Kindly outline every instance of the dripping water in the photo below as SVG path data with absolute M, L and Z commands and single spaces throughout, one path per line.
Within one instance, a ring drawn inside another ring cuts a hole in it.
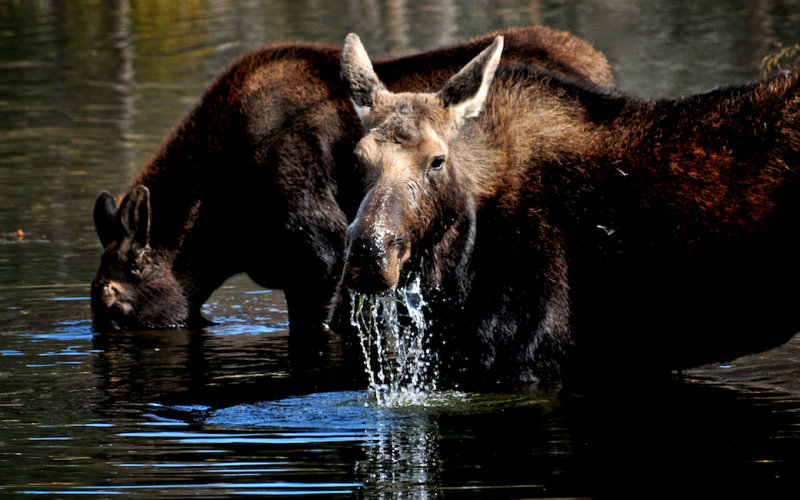
M 371 391 L 380 406 L 395 406 L 424 405 L 437 386 L 438 375 L 435 354 L 429 346 L 427 327 L 423 311 L 425 304 L 421 291 L 420 280 L 418 276 L 405 287 L 398 287 L 390 293 L 379 295 L 370 295 L 351 292 L 351 324 L 357 328 Z

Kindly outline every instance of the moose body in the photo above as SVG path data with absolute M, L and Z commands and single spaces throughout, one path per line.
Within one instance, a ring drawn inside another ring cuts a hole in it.
M 359 189 L 362 173 L 353 166 L 352 151 L 361 130 L 340 78 L 340 48 L 310 44 L 272 45 L 244 56 L 217 77 L 195 109 L 182 122 L 158 152 L 138 171 L 118 205 L 108 192 L 98 196 L 94 214 L 96 228 L 105 249 L 92 288 L 93 328 L 98 331 L 195 327 L 205 324 L 199 309 L 213 291 L 232 275 L 245 272 L 259 285 L 285 290 L 292 334 L 321 332 L 339 300 L 338 294 L 348 216 L 353 216 L 363 195 Z M 508 60 L 541 66 L 570 79 L 602 87 L 614 87 L 613 78 L 605 58 L 585 42 L 569 34 L 540 27 L 510 29 L 502 32 L 509 41 Z M 377 70 L 392 89 L 425 91 L 440 86 L 455 70 L 479 52 L 492 36 L 484 36 L 444 49 L 374 63 Z
M 365 131 L 355 151 L 367 175 L 366 195 L 349 230 L 343 284 L 361 293 L 381 293 L 416 278 L 422 281 L 443 373 L 454 384 L 528 383 L 536 380 L 606 375 L 628 370 L 662 373 L 763 350 L 783 343 L 799 330 L 800 241 L 796 228 L 800 210 L 800 74 L 798 70 L 759 82 L 675 100 L 645 101 L 570 83 L 538 68 L 498 65 L 502 42 L 499 38 L 435 93 L 391 93 L 371 69 L 361 42 L 352 34 L 345 43 L 341 68 Z

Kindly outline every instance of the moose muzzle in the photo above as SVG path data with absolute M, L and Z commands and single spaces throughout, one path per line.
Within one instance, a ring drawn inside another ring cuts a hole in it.
M 365 231 L 358 218 L 348 229 L 347 246 L 343 283 L 349 289 L 363 293 L 378 294 L 388 291 L 395 287 L 399 279 L 402 266 L 408 258 L 409 254 L 408 246 L 404 240 L 382 226 Z

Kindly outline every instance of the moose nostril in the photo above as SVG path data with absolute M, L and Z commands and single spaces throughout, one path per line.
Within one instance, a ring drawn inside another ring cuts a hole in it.
M 398 250 L 397 244 L 400 240 L 396 238 L 367 238 L 363 237 L 351 239 L 345 264 L 344 285 L 348 288 L 366 293 L 382 293 L 392 288 L 396 284 L 399 274 L 397 254 Z
M 132 314 L 133 310 L 133 306 L 129 303 L 131 298 L 125 294 L 122 285 L 114 281 L 110 281 L 103 285 L 101 293 L 101 299 L 106 308 L 107 308 L 114 313 L 123 316 Z
M 348 261 L 353 262 L 357 262 L 363 265 L 371 261 L 382 259 L 385 255 L 385 250 L 375 239 L 362 237 L 352 240 L 349 251 Z
M 114 282 L 109 282 L 104 285 L 102 289 L 102 299 L 106 306 L 110 307 L 115 302 L 117 297 L 120 292 L 119 288 Z

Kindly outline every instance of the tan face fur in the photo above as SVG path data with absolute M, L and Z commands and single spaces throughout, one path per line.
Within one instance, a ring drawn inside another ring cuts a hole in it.
M 365 135 L 357 145 L 354 152 L 370 188 L 361 205 L 357 216 L 349 229 L 344 281 L 346 286 L 363 292 L 378 293 L 391 289 L 397 285 L 403 267 L 423 243 L 434 243 L 442 238 L 463 208 L 466 194 L 449 149 L 463 121 L 479 113 L 500 56 L 502 41 L 501 37 L 457 75 L 437 94 L 389 93 L 372 72 L 369 60 L 357 37 L 351 34 L 346 41 L 342 59 L 342 74 L 350 85 L 351 97 L 364 127 Z M 457 93 L 465 88 L 469 91 L 462 96 Z

